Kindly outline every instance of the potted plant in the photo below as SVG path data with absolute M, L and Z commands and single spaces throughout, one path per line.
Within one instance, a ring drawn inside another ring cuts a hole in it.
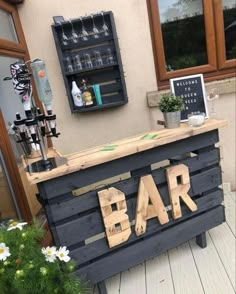
M 54 246 L 51 247 L 41 248 L 40 241 L 43 238 L 44 232 L 37 224 L 27 225 L 27 223 L 22 222 L 10 221 L 9 223 L 0 225 L 0 292 L 10 294 L 51 294 L 55 293 L 62 294 L 77 294 L 88 293 L 86 287 L 82 284 L 80 278 L 73 273 L 75 267 L 75 263 L 71 259 L 69 255 L 69 251 L 65 246 L 58 248 Z
M 165 127 L 168 128 L 176 128 L 180 126 L 181 111 L 184 107 L 184 103 L 182 98 L 171 93 L 166 93 L 162 95 L 159 103 L 159 107 L 161 111 L 163 114 L 165 122 Z

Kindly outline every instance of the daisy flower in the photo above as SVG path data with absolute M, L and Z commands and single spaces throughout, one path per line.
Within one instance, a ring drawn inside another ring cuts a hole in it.
M 13 221 L 10 225 L 7 230 L 8 231 L 15 229 L 19 228 L 17 229 L 22 230 L 23 226 L 27 224 L 27 222 L 22 222 L 22 223 L 15 221 Z
M 54 247 L 49 247 L 49 246 L 45 248 L 42 248 L 41 250 L 44 255 L 45 255 L 46 261 L 50 262 L 54 262 L 56 259 L 56 247 L 52 246 Z
M 64 247 L 60 247 L 58 251 L 57 250 L 56 255 L 61 261 L 68 262 L 71 258 L 67 255 L 69 254 L 69 250 L 67 250 L 66 246 L 62 246 Z
M 5 261 L 7 257 L 8 257 L 12 254 L 9 253 L 9 248 L 8 246 L 7 248 L 5 243 L 0 243 L 0 260 Z

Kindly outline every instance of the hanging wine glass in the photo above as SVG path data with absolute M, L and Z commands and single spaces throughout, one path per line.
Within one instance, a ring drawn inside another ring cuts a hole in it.
M 71 38 L 72 42 L 76 44 L 76 42 L 77 44 L 79 40 L 79 36 L 75 30 L 73 24 L 71 20 L 69 20 L 71 24 L 72 30 L 71 34 Z
M 103 21 L 102 28 L 104 35 L 107 36 L 109 35 L 109 29 L 107 23 L 106 24 L 104 14 L 102 11 L 101 13 Z
M 61 40 L 63 45 L 65 45 L 65 46 L 69 44 L 69 39 L 67 35 L 65 34 L 62 23 L 60 21 L 61 31 L 62 29 Z
M 95 38 L 95 39 L 99 38 L 99 31 L 95 24 L 94 19 L 94 18 L 93 14 L 91 14 L 92 22 L 92 28 L 93 38 Z
M 80 17 L 80 19 L 82 27 L 81 33 L 81 37 L 83 41 L 87 41 L 88 39 L 89 34 L 88 33 L 85 28 L 83 22 L 82 17 Z

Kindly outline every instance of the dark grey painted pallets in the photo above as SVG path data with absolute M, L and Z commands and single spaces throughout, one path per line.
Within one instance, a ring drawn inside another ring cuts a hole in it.
M 219 186 L 222 182 L 219 150 L 214 146 L 218 141 L 218 129 L 176 141 L 100 164 L 62 176 L 38 183 L 39 192 L 45 207 L 49 225 L 56 245 L 67 245 L 71 251 L 71 255 L 77 262 L 77 273 L 87 277 L 93 283 L 99 283 L 111 276 L 155 256 L 192 238 L 197 236 L 197 243 L 202 247 L 206 247 L 205 232 L 210 229 L 222 223 L 225 219 L 224 208 L 221 204 L 223 200 L 223 193 Z M 130 178 L 108 185 L 118 189 L 125 193 L 128 210 L 129 219 L 132 225 L 132 233 L 128 241 L 110 249 L 105 235 L 103 221 L 96 192 L 104 189 L 104 187 L 98 187 L 77 197 L 73 196 L 72 191 L 77 188 L 81 188 L 126 172 L 130 172 Z M 147 222 L 147 230 L 145 234 L 137 237 L 134 232 L 134 223 L 138 188 L 140 176 L 147 174 L 152 174 L 162 199 L 167 208 L 170 221 L 164 225 L 160 225 L 156 219 L 152 219 Z M 191 186 L 189 194 L 198 206 L 198 211 L 190 212 L 186 206 L 182 204 L 182 218 L 175 220 L 171 217 L 170 202 L 165 171 L 165 167 L 154 169 L 150 166 L 163 160 L 169 160 L 170 165 L 182 163 L 189 167 Z M 105 293 L 104 285 L 100 284 L 101 293 Z M 178 155 L 181 159 L 176 159 Z

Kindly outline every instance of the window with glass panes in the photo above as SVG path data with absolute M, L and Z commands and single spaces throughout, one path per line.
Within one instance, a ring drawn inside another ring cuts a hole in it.
M 160 89 L 166 87 L 170 78 L 193 74 L 203 73 L 206 80 L 211 80 L 230 77 L 235 75 L 236 65 L 236 4 L 235 0 L 147 0 L 149 10 L 149 14 L 153 44 L 153 49 L 155 61 L 158 84 Z

